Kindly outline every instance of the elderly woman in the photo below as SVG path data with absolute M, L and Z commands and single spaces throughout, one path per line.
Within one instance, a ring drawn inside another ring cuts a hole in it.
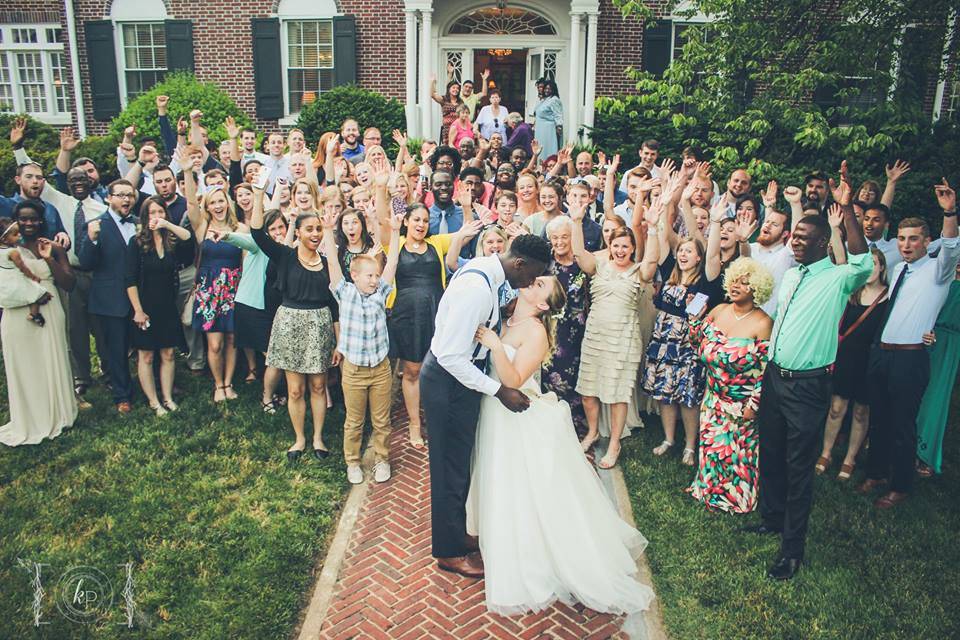
M 553 392 L 570 405 L 574 426 L 579 439 L 584 439 L 589 430 L 581 396 L 576 390 L 579 377 L 581 346 L 585 333 L 589 302 L 589 277 L 575 258 L 572 245 L 573 223 L 568 216 L 560 216 L 546 225 L 546 234 L 552 246 L 553 261 L 549 265 L 547 273 L 556 277 L 566 293 L 566 303 L 556 324 L 555 349 L 550 359 L 542 368 L 541 385 L 544 392 Z
M 690 489 L 692 495 L 709 509 L 737 513 L 747 513 L 755 509 L 759 474 L 758 459 L 758 436 L 755 426 L 763 371 L 766 363 L 773 322 L 760 307 L 770 297 L 774 284 L 773 276 L 762 264 L 750 258 L 738 258 L 726 269 L 723 284 L 730 303 L 717 305 L 703 320 L 692 318 L 690 324 L 691 340 L 698 348 L 699 356 L 705 367 L 707 384 L 700 415 L 698 471 Z
M 30 301 L 24 300 L 22 306 L 5 308 L 0 321 L 0 330 L 9 404 L 10 421 L 0 428 L 0 443 L 10 446 L 39 443 L 46 438 L 55 438 L 76 419 L 78 408 L 74 394 L 67 349 L 66 320 L 62 307 L 56 300 L 58 287 L 68 291 L 74 289 L 75 279 L 64 250 L 44 237 L 44 203 L 29 199 L 16 204 L 12 215 L 22 239 L 18 250 L 27 268 L 40 279 L 40 284 L 47 292 L 42 308 L 46 322 L 43 328 L 28 320 Z M 0 278 L 10 277 L 6 270 L 0 270 Z M 0 229 L 0 234 L 9 236 L 8 230 Z

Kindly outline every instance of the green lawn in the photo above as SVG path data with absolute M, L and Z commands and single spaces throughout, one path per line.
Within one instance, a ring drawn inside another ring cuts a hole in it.
M 889 512 L 874 511 L 869 500 L 854 493 L 853 486 L 835 480 L 835 473 L 817 478 L 805 565 L 794 580 L 781 584 L 765 578 L 765 571 L 778 549 L 778 539 L 739 532 L 741 525 L 759 521 L 758 515 L 742 516 L 709 513 L 683 490 L 692 478 L 692 470 L 681 465 L 678 454 L 659 459 L 650 452 L 663 438 L 658 422 L 629 439 L 621 458 L 638 528 L 650 539 L 647 555 L 669 635 L 676 640 L 703 639 L 901 639 L 908 640 L 957 638 L 960 633 L 960 579 L 960 554 L 956 542 L 960 523 L 955 492 L 960 480 L 960 450 L 956 436 L 956 417 L 960 415 L 960 396 L 954 394 L 952 432 L 947 435 L 944 474 L 932 480 L 917 480 L 915 494 L 909 502 Z M 837 449 L 833 460 L 841 460 L 843 454 Z M 862 478 L 859 468 L 852 482 Z
M 328 414 L 325 443 L 335 453 L 322 463 L 305 456 L 295 468 L 287 465 L 284 452 L 293 440 L 286 411 L 268 417 L 260 411 L 258 388 L 238 384 L 241 399 L 219 408 L 212 404 L 212 382 L 179 372 L 177 384 L 184 388 L 180 412 L 158 419 L 140 402 L 130 416 L 118 418 L 104 389 L 98 387 L 89 394 L 95 408 L 82 413 L 76 425 L 54 440 L 39 445 L 0 449 L 0 580 L 6 594 L 0 601 L 0 638 L 180 638 L 222 640 L 226 638 L 288 638 L 309 595 L 314 565 L 324 551 L 347 488 L 340 451 L 342 412 Z M 73 623 L 60 615 L 54 602 L 61 594 L 56 581 L 73 566 L 95 566 L 112 582 L 115 600 L 107 615 L 90 624 Z M 31 574 L 18 567 L 17 559 L 46 563 L 43 573 L 43 620 L 50 623 L 38 631 L 33 624 Z M 132 562 L 137 611 L 134 631 L 127 628 L 121 593 L 126 578 L 120 564 Z M 7 421 L 5 380 L 0 374 L 0 424 Z

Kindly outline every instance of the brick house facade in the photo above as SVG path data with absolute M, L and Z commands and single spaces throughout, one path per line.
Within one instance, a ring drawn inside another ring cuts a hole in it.
M 82 87 L 83 127 L 88 134 L 101 134 L 130 97 L 172 67 L 191 68 L 201 80 L 217 83 L 266 130 L 293 124 L 299 102 L 335 84 L 351 81 L 407 103 L 408 130 L 419 135 L 439 119 L 439 110 L 428 98 L 430 73 L 443 79 L 447 62 L 454 64 L 456 76 L 479 78 L 481 65 L 493 64 L 501 71 L 490 79 L 513 92 L 504 100 L 514 109 L 530 108 L 530 80 L 538 74 L 553 74 L 561 88 L 568 129 L 593 123 L 593 97 L 632 91 L 625 68 L 650 69 L 668 64 L 681 23 L 664 20 L 648 28 L 633 18 L 624 18 L 610 0 L 531 0 L 507 3 L 496 22 L 496 2 L 479 3 L 463 0 L 229 0 L 219 3 L 194 3 L 181 0 L 73 0 L 72 5 L 54 0 L 7 0 L 0 11 L 0 110 L 31 113 L 53 124 L 80 126 L 75 89 Z M 929 77 L 924 100 L 926 111 L 934 117 L 960 109 L 960 83 Z M 661 15 L 662 0 L 648 2 Z M 145 59 L 152 60 L 153 67 L 143 70 Z M 583 73 L 593 65 L 595 74 Z

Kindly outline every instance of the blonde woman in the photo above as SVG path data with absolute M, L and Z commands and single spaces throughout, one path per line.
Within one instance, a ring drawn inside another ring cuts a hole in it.
M 188 204 L 187 213 L 199 247 L 199 260 L 195 285 L 195 297 L 192 315 L 192 325 L 195 331 L 204 331 L 207 337 L 207 359 L 215 383 L 214 402 L 237 398 L 232 382 L 236 361 L 236 352 L 234 344 L 234 302 L 240 279 L 242 250 L 219 240 L 231 232 L 248 233 L 247 225 L 238 222 L 235 206 L 223 188 L 212 188 L 198 201 L 196 184 L 193 172 L 187 169 L 184 173 L 184 191 Z
M 514 219 L 521 222 L 526 218 L 535 214 L 541 209 L 539 197 L 539 186 L 536 177 L 530 174 L 522 174 L 516 179 L 517 205 L 517 209 L 514 215 Z
M 723 285 L 730 303 L 717 305 L 704 319 L 694 318 L 690 320 L 691 339 L 706 370 L 706 388 L 700 414 L 698 470 L 690 489 L 691 495 L 709 509 L 735 513 L 748 513 L 756 507 L 759 474 L 758 459 L 758 434 L 755 425 L 761 387 L 760 383 L 766 362 L 773 321 L 760 307 L 770 298 L 775 281 L 767 268 L 752 258 L 741 257 L 732 262 L 725 271 Z

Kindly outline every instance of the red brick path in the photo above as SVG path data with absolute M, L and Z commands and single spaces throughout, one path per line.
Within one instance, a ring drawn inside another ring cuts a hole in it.
M 414 450 L 407 442 L 406 414 L 399 408 L 393 416 L 394 430 L 391 439 L 392 481 L 371 486 L 352 533 L 346 555 L 320 635 L 324 639 L 344 640 L 353 638 L 415 640 L 438 638 L 456 640 L 557 638 L 573 640 L 623 638 L 618 618 L 579 607 L 573 608 L 559 604 L 537 614 L 510 618 L 487 613 L 484 602 L 484 582 L 466 579 L 437 569 L 430 553 L 430 490 L 427 452 Z

